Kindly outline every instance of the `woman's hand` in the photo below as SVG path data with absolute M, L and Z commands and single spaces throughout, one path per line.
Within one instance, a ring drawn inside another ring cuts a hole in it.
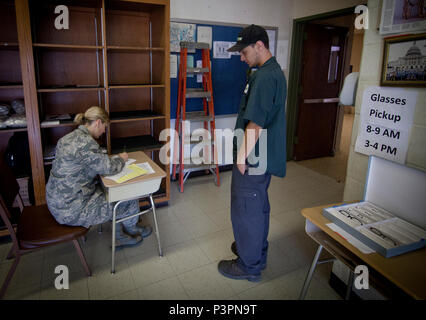
M 127 153 L 125 152 L 118 154 L 120 158 L 121 157 L 124 161 L 125 162 L 127 162 L 128 158 L 129 158 Z

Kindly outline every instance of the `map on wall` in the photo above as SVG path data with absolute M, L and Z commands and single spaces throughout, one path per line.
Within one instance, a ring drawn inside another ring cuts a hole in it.
M 170 25 L 170 52 L 180 52 L 180 42 L 183 41 L 195 42 L 196 40 L 195 36 L 196 34 L 196 25 L 194 24 L 179 23 L 171 22 Z

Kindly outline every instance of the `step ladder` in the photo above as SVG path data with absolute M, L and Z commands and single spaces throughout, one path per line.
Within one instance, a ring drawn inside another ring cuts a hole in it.
M 178 95 L 177 112 L 175 125 L 175 129 L 179 136 L 174 138 L 174 156 L 172 176 L 173 180 L 176 180 L 176 173 L 179 172 L 179 183 L 178 187 L 180 192 L 184 192 L 184 184 L 190 173 L 194 171 L 205 170 L 210 171 L 213 175 L 216 186 L 220 186 L 216 139 L 214 132 L 215 128 L 215 121 L 213 97 L 209 43 L 196 42 L 180 42 L 180 59 L 179 72 Z M 185 136 L 185 125 L 186 121 L 193 122 L 204 122 L 204 129 L 210 132 L 209 140 L 203 137 L 205 144 L 203 148 L 203 158 L 191 159 L 184 154 L 185 146 L 200 142 L 190 140 L 190 132 Z M 202 62 L 202 67 L 187 67 L 187 58 L 188 50 L 201 50 Z M 202 88 L 187 88 L 187 74 L 202 74 Z M 193 99 L 200 98 L 203 100 L 203 110 L 188 112 L 186 110 L 186 99 Z M 208 163 L 200 163 L 204 158 Z M 179 153 L 179 163 L 177 163 L 177 157 Z M 213 159 L 210 157 L 213 152 Z

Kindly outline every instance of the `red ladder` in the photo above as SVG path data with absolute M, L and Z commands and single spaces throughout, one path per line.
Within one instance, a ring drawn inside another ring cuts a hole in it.
M 212 82 L 209 43 L 185 42 L 180 42 L 180 57 L 179 74 L 178 93 L 177 112 L 176 116 L 175 129 L 179 136 L 175 138 L 172 176 L 174 181 L 176 178 L 176 173 L 179 169 L 179 191 L 183 192 L 185 182 L 191 172 L 201 170 L 210 170 L 214 176 L 216 185 L 220 186 L 218 161 L 217 155 L 216 138 L 214 133 L 215 127 L 215 121 Z M 196 122 L 204 122 L 204 129 L 210 132 L 210 141 L 204 141 L 203 158 L 208 160 L 211 159 L 208 152 L 213 151 L 213 163 L 195 164 L 194 163 L 186 164 L 184 153 L 185 145 L 185 121 Z M 202 68 L 187 68 L 187 59 L 188 49 L 193 50 L 201 49 L 202 58 Z M 186 99 L 191 98 L 203 98 L 203 111 L 186 112 Z M 187 74 L 202 74 L 202 88 L 187 88 Z M 179 164 L 177 164 L 177 158 L 179 152 Z M 211 144 L 211 137 L 213 137 L 213 144 Z

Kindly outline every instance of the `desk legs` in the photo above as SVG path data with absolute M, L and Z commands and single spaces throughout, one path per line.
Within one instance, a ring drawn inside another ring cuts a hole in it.
M 299 298 L 299 300 L 303 300 L 305 297 L 311 281 L 312 277 L 317 265 L 318 261 L 319 258 L 322 251 L 323 246 L 321 245 L 319 245 L 316 253 L 312 262 L 311 266 L 309 270 L 306 278 L 301 292 Z
M 115 250 L 116 246 L 115 244 L 116 228 L 116 224 L 133 217 L 142 215 L 151 211 L 153 212 L 153 215 L 155 227 L 155 232 L 157 239 L 158 247 L 160 256 L 163 256 L 160 239 L 160 237 L 158 225 L 156 217 L 155 204 L 151 194 L 150 196 L 149 194 L 150 204 L 151 202 L 151 208 L 124 218 L 122 218 L 117 221 L 116 216 L 116 210 L 119 205 L 123 202 L 126 202 L 124 201 L 118 201 L 114 206 L 113 212 L 112 227 L 112 258 L 111 273 L 115 273 Z
M 118 201 L 114 206 L 113 212 L 112 229 L 112 260 L 111 273 L 115 273 L 115 249 L 116 245 L 115 241 L 116 233 L 116 210 L 118 206 L 122 203 L 122 201 Z
M 155 231 L 157 239 L 159 251 L 159 255 L 162 256 L 163 256 L 160 239 L 160 236 L 157 222 L 156 215 L 155 204 L 153 200 L 152 195 L 150 195 L 150 199 L 151 207 L 153 214 L 154 221 L 155 227 Z

